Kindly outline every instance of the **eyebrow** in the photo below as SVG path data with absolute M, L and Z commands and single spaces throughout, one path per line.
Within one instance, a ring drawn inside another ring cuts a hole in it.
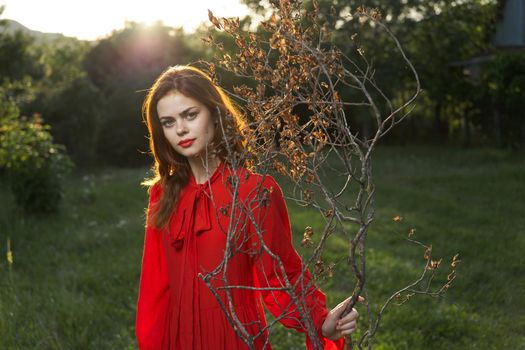
M 181 116 L 184 116 L 188 114 L 193 108 L 199 108 L 196 106 L 191 106 L 187 108 L 178 114 Z M 163 118 L 168 119 L 168 118 L 172 118 L 172 116 L 160 116 L 159 119 L 162 120 Z

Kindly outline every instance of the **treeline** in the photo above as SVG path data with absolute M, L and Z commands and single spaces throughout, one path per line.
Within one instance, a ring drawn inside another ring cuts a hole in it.
M 397 144 L 414 143 L 450 143 L 467 147 L 483 145 L 500 147 L 523 148 L 525 141 L 525 47 L 519 51 L 498 49 L 491 44 L 498 23 L 503 20 L 504 0 L 404 0 L 373 0 L 347 1 L 311 0 L 306 7 L 318 6 L 325 15 L 320 20 L 337 29 L 330 34 L 332 40 L 348 57 L 358 57 L 356 49 L 361 48 L 366 58 L 374 67 L 374 77 L 386 96 L 396 105 L 407 99 L 414 87 L 414 82 L 393 43 L 378 26 L 366 26 L 352 18 L 351 14 L 360 6 L 379 9 L 383 20 L 398 39 L 418 72 L 423 90 L 409 119 L 394 128 L 384 141 Z M 353 117 L 350 124 L 359 127 L 362 135 L 367 135 L 372 118 L 359 115 L 358 107 L 346 113 Z M 265 12 L 256 0 L 243 0 L 255 11 Z M 342 88 L 342 99 L 351 98 L 351 93 Z
M 148 28 L 135 23 L 129 23 L 126 27 L 97 42 L 87 42 L 65 37 L 48 41 L 39 41 L 22 33 L 0 35 L 0 61 L 5 62 L 2 66 L 2 104 L 11 103 L 16 104 L 21 116 L 34 120 L 35 115 L 51 126 L 52 134 L 56 143 L 65 145 L 67 152 L 78 166 L 88 166 L 96 164 L 135 165 L 148 163 L 146 130 L 141 118 L 141 104 L 147 89 L 162 70 L 171 65 L 193 62 L 202 54 L 191 47 L 192 39 L 180 31 L 159 24 Z
M 333 42 L 348 55 L 355 55 L 357 46 L 361 47 L 376 68 L 375 76 L 386 95 L 393 101 L 400 101 L 413 90 L 414 82 L 406 79 L 407 68 L 377 28 L 364 28 L 350 18 L 351 11 L 361 4 L 381 9 L 383 18 L 402 43 L 420 75 L 423 91 L 408 121 L 396 127 L 385 141 L 391 143 L 454 143 L 466 146 L 487 145 L 522 148 L 525 138 L 525 124 L 523 116 L 525 105 L 525 55 L 518 53 L 504 53 L 491 48 L 490 39 L 501 13 L 500 2 L 435 0 L 423 1 L 359 1 L 336 2 L 319 0 L 316 6 L 320 6 L 324 17 L 319 19 L 338 28 L 330 34 Z M 149 27 L 129 22 L 125 27 L 96 42 L 88 42 L 64 37 L 51 40 L 36 39 L 20 32 L 13 34 L 2 32 L 0 36 L 0 112 L 10 103 L 16 106 L 19 115 L 32 120 L 35 115 L 51 126 L 54 142 L 65 146 L 67 153 L 79 167 L 97 164 L 128 165 L 149 164 L 146 129 L 141 116 L 141 105 L 147 89 L 160 72 L 169 66 L 207 60 L 217 63 L 216 51 L 201 40 L 210 34 L 205 27 L 192 34 L 159 23 Z M 372 120 L 349 109 L 348 114 L 353 126 L 361 129 L 364 136 Z M 239 82 L 234 76 L 218 70 L 220 82 L 228 88 Z M 254 11 L 269 17 L 271 12 L 256 1 L 244 0 Z M 477 57 L 486 57 L 467 75 L 467 61 Z M 225 41 L 224 46 L 233 52 L 236 43 Z M 341 99 L 350 98 L 350 92 L 342 88 Z M 240 24 L 248 28 L 252 19 L 246 18 Z M 315 4 L 305 1 L 306 10 Z M 213 30 L 213 35 L 220 38 L 222 34 Z

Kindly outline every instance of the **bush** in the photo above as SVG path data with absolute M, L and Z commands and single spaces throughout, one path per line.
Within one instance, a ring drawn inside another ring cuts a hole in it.
M 17 203 L 26 213 L 51 213 L 57 211 L 63 195 L 62 179 L 72 167 L 72 163 L 66 154 L 63 146 L 54 144 L 49 126 L 42 123 L 40 116 L 36 113 L 32 119 L 19 116 L 18 110 L 14 104 L 0 100 L 0 168 L 5 174 Z

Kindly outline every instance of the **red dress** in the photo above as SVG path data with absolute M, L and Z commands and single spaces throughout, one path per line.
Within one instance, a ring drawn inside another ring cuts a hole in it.
M 246 336 L 252 336 L 254 349 L 271 349 L 262 304 L 276 317 L 286 316 L 279 321 L 285 326 L 306 333 L 306 322 L 313 326 L 324 349 L 344 349 L 344 338 L 334 342 L 321 336 L 321 327 L 328 313 L 325 294 L 312 284 L 308 270 L 302 271 L 305 266 L 292 245 L 290 225 L 287 210 L 280 187 L 271 176 L 254 174 L 244 169 L 233 170 L 223 162 L 205 184 L 197 184 L 192 175 L 182 191 L 179 202 L 171 217 L 167 230 L 157 230 L 147 224 L 146 228 L 136 320 L 136 334 L 140 350 L 232 350 L 249 349 L 227 318 L 234 315 L 243 327 L 235 327 L 239 333 L 244 328 Z M 285 272 L 297 295 L 304 296 L 300 305 L 310 317 L 310 321 L 304 321 L 289 293 L 278 289 L 284 286 L 283 274 L 280 267 L 284 267 Z M 157 183 L 150 191 L 149 207 L 160 198 L 162 187 Z M 215 270 L 219 272 L 209 279 L 215 295 L 201 277 Z M 282 260 L 280 265 L 261 244 L 260 236 L 273 255 Z M 313 349 L 312 341 L 307 334 L 306 343 L 308 349 Z M 230 299 L 222 286 L 230 286 Z M 227 316 L 221 307 L 217 297 L 228 312 Z M 226 237 L 230 231 L 230 245 Z M 231 255 L 226 260 L 225 251 Z

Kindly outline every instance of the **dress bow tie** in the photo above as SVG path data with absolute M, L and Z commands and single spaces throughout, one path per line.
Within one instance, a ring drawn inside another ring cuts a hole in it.
M 209 183 L 207 182 L 204 184 L 195 184 L 188 188 L 189 193 L 185 193 L 180 203 L 179 214 L 174 216 L 170 225 L 172 242 L 171 243 L 177 250 L 181 249 L 184 243 L 184 238 L 189 234 L 194 232 L 197 236 L 211 229 L 210 205 L 211 197 L 209 190 Z

